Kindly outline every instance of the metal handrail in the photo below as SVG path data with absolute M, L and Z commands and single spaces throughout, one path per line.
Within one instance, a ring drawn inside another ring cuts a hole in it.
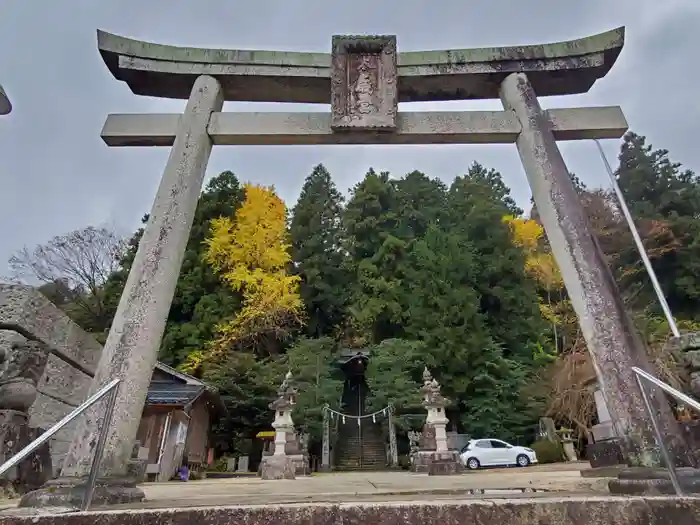
M 104 421 L 100 433 L 92 462 L 85 494 L 80 510 L 87 511 L 91 503 L 94 492 L 98 469 L 104 450 L 107 435 L 107 431 L 111 424 L 118 386 L 122 380 L 115 378 L 108 383 L 62 419 L 51 427 L 39 437 L 0 466 L 0 476 L 4 475 L 8 470 L 17 465 L 28 456 L 51 438 L 60 430 L 79 416 L 89 408 L 108 394 L 110 394 Z
M 641 391 L 646 410 L 650 417 L 652 424 L 663 458 L 666 463 L 670 479 L 675 491 L 678 496 L 683 496 L 683 491 L 680 484 L 676 470 L 665 442 L 658 421 L 656 417 L 647 392 L 642 380 L 645 379 L 678 400 L 690 406 L 700 413 L 700 403 L 692 398 L 637 367 L 631 367 L 634 373 Z

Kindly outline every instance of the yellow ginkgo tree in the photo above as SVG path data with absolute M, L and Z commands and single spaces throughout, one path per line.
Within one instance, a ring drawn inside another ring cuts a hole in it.
M 257 185 L 245 184 L 245 201 L 237 211 L 235 218 L 221 217 L 212 221 L 210 235 L 206 241 L 205 258 L 222 280 L 234 290 L 242 294 L 242 308 L 234 318 L 218 327 L 219 337 L 215 345 L 218 349 L 232 348 L 249 350 L 263 356 L 277 353 L 281 345 L 302 322 L 303 303 L 299 293 L 299 277 L 287 273 L 291 263 L 290 248 L 286 226 L 286 207 L 273 188 Z
M 552 296 L 563 288 L 562 278 L 555 260 L 551 252 L 545 249 L 543 241 L 544 229 L 536 220 L 507 215 L 502 219 L 511 229 L 513 243 L 521 248 L 525 255 L 525 270 L 534 279 L 545 293 L 546 298 L 540 298 L 540 309 L 544 317 L 553 324 L 560 324 L 562 320 L 556 311 L 560 310 L 552 302 Z

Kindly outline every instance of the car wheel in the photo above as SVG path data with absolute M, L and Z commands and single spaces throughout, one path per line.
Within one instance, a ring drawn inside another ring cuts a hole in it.
M 466 465 L 468 469 L 473 470 L 479 469 L 480 465 L 480 463 L 477 459 L 472 457 L 467 460 Z
M 519 467 L 526 467 L 530 465 L 530 461 L 528 457 L 526 455 L 522 454 L 516 458 L 516 462 Z

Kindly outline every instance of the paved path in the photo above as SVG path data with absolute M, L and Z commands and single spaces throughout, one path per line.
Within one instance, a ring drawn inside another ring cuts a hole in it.
M 481 499 L 561 497 L 587 496 L 607 494 L 607 479 L 581 478 L 579 470 L 590 467 L 588 463 L 574 463 L 532 466 L 525 469 L 501 469 L 472 471 L 456 476 L 431 476 L 403 471 L 383 472 L 357 472 L 322 474 L 290 480 L 264 481 L 256 477 L 248 478 L 216 479 L 185 482 L 149 483 L 142 485 L 148 501 L 138 504 L 109 507 L 116 509 L 144 509 L 285 504 L 360 503 L 377 503 Z M 0 501 L 0 515 L 16 507 L 18 501 Z
M 606 480 L 580 478 L 579 469 L 588 467 L 587 463 L 539 466 L 524 469 L 505 469 L 470 472 L 456 476 L 431 476 L 406 472 L 360 472 L 324 474 L 298 478 L 294 480 L 264 481 L 258 478 L 240 478 L 184 482 L 153 483 L 143 485 L 148 501 L 137 505 L 121 506 L 117 508 L 174 508 L 222 505 L 256 505 L 294 503 L 315 503 L 399 501 L 483 498 L 553 496 L 552 492 L 569 495 L 603 494 L 607 492 Z

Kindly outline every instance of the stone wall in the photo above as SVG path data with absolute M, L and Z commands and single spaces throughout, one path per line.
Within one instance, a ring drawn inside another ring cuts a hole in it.
M 0 284 L 0 354 L 7 355 L 12 351 L 12 344 L 28 340 L 39 341 L 48 347 L 50 353 L 37 387 L 38 395 L 29 410 L 29 425 L 46 430 L 85 400 L 102 348 L 94 338 L 69 319 L 64 313 L 34 288 L 28 286 Z M 77 420 L 59 431 L 51 442 L 51 454 L 55 472 L 59 469 L 72 438 Z
M 181 508 L 153 510 L 118 510 L 55 514 L 19 515 L 3 511 L 2 525 L 139 525 L 149 525 L 155 523 L 166 523 L 170 525 L 189 525 L 195 523 L 225 525 L 307 525 L 311 524 L 382 525 L 422 525 L 430 523 L 445 525 L 643 525 L 700 525 L 700 498 L 638 498 L 601 496 L 595 498 L 587 497 L 473 500 L 434 502 L 412 502 L 373 504 L 327 504 Z

